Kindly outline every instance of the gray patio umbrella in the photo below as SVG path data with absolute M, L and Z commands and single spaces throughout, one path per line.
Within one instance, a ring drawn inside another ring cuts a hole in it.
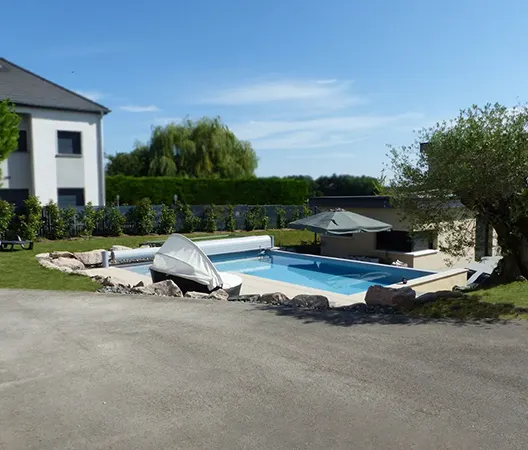
M 326 211 L 291 222 L 288 226 L 293 229 L 308 230 L 318 234 L 341 235 L 363 232 L 378 232 L 387 231 L 392 229 L 392 225 L 355 213 L 343 210 L 336 210 L 334 211 Z

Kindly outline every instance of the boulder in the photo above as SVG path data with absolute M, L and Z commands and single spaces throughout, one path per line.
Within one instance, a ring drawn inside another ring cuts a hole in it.
M 260 294 L 245 294 L 247 295 L 243 295 L 233 296 L 228 298 L 229 301 L 250 302 L 259 302 L 260 298 Z
M 229 295 L 226 291 L 222 289 L 219 289 L 209 294 L 209 298 L 215 300 L 220 300 L 225 301 L 228 299 Z
M 103 249 L 98 249 L 91 251 L 83 252 L 79 252 L 73 253 L 74 257 L 78 260 L 82 262 L 86 267 L 98 266 L 102 265 L 103 260 L 102 255 Z
M 193 291 L 189 291 L 185 293 L 184 297 L 188 298 L 197 299 L 206 299 L 210 296 L 209 295 L 208 293 Z
M 228 293 L 224 290 L 220 289 L 209 293 L 205 293 L 193 291 L 188 291 L 185 295 L 185 297 L 189 298 L 198 299 L 203 299 L 220 300 L 224 301 L 228 299 Z
M 384 287 L 379 285 L 370 286 L 365 296 L 365 303 L 368 305 L 377 305 L 410 308 L 414 305 L 416 297 L 416 292 L 409 287 L 395 288 Z
M 58 270 L 64 273 L 65 273 L 69 274 L 73 272 L 73 269 L 69 267 L 65 266 L 60 266 L 55 264 L 48 258 L 42 258 L 38 259 L 39 264 L 45 268 L 49 269 Z
M 297 307 L 309 308 L 314 309 L 327 309 L 330 307 L 328 298 L 324 296 L 320 295 L 314 295 L 302 294 L 294 297 L 289 303 L 290 306 Z
M 75 258 L 74 254 L 72 252 L 66 251 L 57 251 L 49 253 L 49 257 L 52 259 L 63 258 Z M 39 256 L 38 254 L 37 257 Z
M 109 276 L 103 277 L 98 275 L 94 277 L 93 278 L 93 279 L 101 284 L 106 287 L 114 287 L 119 286 L 120 283 L 119 283 L 113 279 Z
M 80 261 L 79 260 L 67 257 L 58 257 L 49 262 L 51 262 L 51 263 L 59 268 L 64 268 L 64 267 L 68 268 L 72 270 L 84 270 L 85 268 L 84 264 Z
M 449 291 L 445 290 L 443 291 L 431 292 L 423 294 L 416 298 L 415 304 L 421 304 L 432 303 L 440 300 L 464 297 L 464 293 L 459 291 Z
M 150 295 L 168 296 L 175 297 L 182 297 L 183 295 L 181 290 L 172 280 L 168 279 L 159 282 L 147 285 L 148 286 L 132 288 L 139 293 Z
M 289 299 L 285 294 L 278 292 L 273 293 L 263 294 L 258 301 L 261 303 L 269 304 L 274 305 L 288 305 L 290 300 Z
M 117 245 L 113 245 L 110 249 L 111 252 L 115 251 L 126 250 L 131 250 L 132 248 L 127 246 Z

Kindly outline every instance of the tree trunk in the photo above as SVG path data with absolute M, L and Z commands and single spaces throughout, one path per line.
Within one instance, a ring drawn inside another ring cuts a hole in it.
M 502 250 L 503 256 L 497 267 L 492 274 L 491 281 L 495 284 L 505 283 L 528 279 L 528 229 L 521 223 L 517 223 L 514 229 L 503 221 L 499 220 L 493 220 L 492 225 L 497 233 L 498 239 L 498 243 Z

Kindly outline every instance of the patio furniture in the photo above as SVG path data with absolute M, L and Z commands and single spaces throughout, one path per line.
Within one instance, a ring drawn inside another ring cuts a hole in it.
M 392 225 L 377 220 L 358 214 L 340 209 L 332 211 L 326 211 L 291 222 L 288 226 L 295 229 L 312 231 L 317 234 L 338 235 L 344 235 L 363 232 L 377 232 L 388 231 L 392 229 Z
M 4 251 L 8 250 L 13 251 L 15 246 L 19 246 L 25 250 L 33 250 L 33 241 L 29 241 L 23 240 L 18 235 L 12 234 L 6 236 L 6 239 L 0 239 L 0 250 Z
M 184 236 L 177 234 L 170 236 L 154 257 L 153 263 L 150 270 L 153 283 L 170 279 L 185 293 L 191 291 L 210 293 L 223 288 L 231 296 L 239 295 L 241 290 L 242 278 L 232 273 L 218 272 L 209 258 L 199 246 Z

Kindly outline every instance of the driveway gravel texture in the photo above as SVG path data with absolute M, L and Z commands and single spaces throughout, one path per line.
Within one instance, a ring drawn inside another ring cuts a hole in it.
M 104 294 L 1 290 L 0 295 L 0 450 L 103 449 L 472 449 L 528 449 L 528 322 L 460 323 L 416 320 L 395 316 L 372 316 L 352 312 L 292 309 L 244 303 Z

